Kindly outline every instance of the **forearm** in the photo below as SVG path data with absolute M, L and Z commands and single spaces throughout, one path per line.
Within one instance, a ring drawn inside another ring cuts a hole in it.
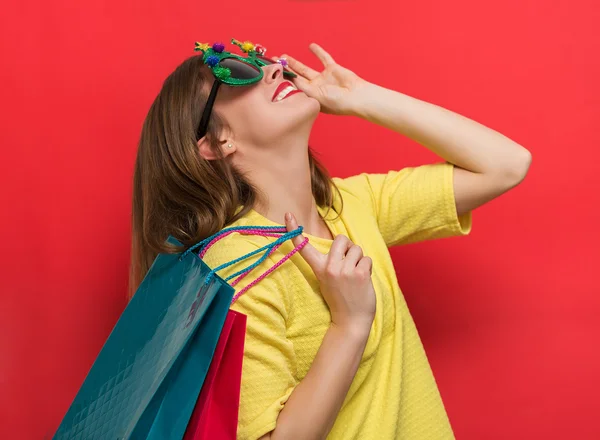
M 527 150 L 502 134 L 464 116 L 441 107 L 368 82 L 356 94 L 353 114 L 407 136 L 446 160 L 462 168 L 479 173 L 492 172 L 498 170 L 520 169 L 524 157 L 530 155 Z
M 270 438 L 274 440 L 294 438 L 311 439 L 321 439 L 326 437 L 333 425 L 357 370 L 367 341 L 370 328 L 362 327 L 352 331 L 346 331 L 332 324 L 325 336 L 314 360 L 308 372 L 304 378 L 295 388 L 278 417 L 276 428 L 271 433 Z

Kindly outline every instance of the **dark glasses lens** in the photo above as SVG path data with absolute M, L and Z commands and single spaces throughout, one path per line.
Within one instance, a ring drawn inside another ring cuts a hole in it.
M 231 77 L 237 79 L 250 79 L 258 77 L 260 74 L 259 68 L 253 65 L 246 63 L 235 58 L 224 58 L 219 63 L 220 66 L 230 69 L 231 73 Z
M 273 60 L 269 58 L 265 58 L 267 57 L 257 55 L 256 58 L 260 60 L 266 64 L 274 64 L 277 63 Z

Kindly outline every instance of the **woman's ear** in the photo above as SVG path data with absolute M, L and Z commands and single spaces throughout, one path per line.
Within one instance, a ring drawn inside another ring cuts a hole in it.
M 202 138 L 198 140 L 197 144 L 198 146 L 198 150 L 201 157 L 206 160 L 214 160 L 218 158 L 212 149 L 209 142 L 206 137 L 207 136 L 203 136 Z
M 205 136 L 197 142 L 200 155 L 203 159 L 208 160 L 215 160 L 219 158 L 213 150 Z M 235 147 L 234 142 L 226 139 L 221 141 L 220 140 L 222 155 L 226 157 L 235 151 Z

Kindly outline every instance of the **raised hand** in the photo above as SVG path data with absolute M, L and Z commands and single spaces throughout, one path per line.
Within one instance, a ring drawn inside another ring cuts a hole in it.
M 325 51 L 322 47 L 315 43 L 310 43 L 309 48 L 320 60 L 324 68 L 321 72 L 312 69 L 291 56 L 285 54 L 275 58 L 275 60 L 282 58 L 287 60 L 289 69 L 299 76 L 291 80 L 301 90 L 309 96 L 318 100 L 321 105 L 321 112 L 330 114 L 347 115 L 354 114 L 354 109 L 360 89 L 368 83 L 350 70 L 336 63 L 330 54 Z

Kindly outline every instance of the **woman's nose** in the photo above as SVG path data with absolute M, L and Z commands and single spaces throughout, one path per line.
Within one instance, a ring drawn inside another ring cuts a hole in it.
M 284 69 L 282 65 L 278 63 L 274 63 L 263 67 L 264 75 L 266 80 L 271 81 L 276 80 L 278 77 L 283 75 L 283 69 Z

